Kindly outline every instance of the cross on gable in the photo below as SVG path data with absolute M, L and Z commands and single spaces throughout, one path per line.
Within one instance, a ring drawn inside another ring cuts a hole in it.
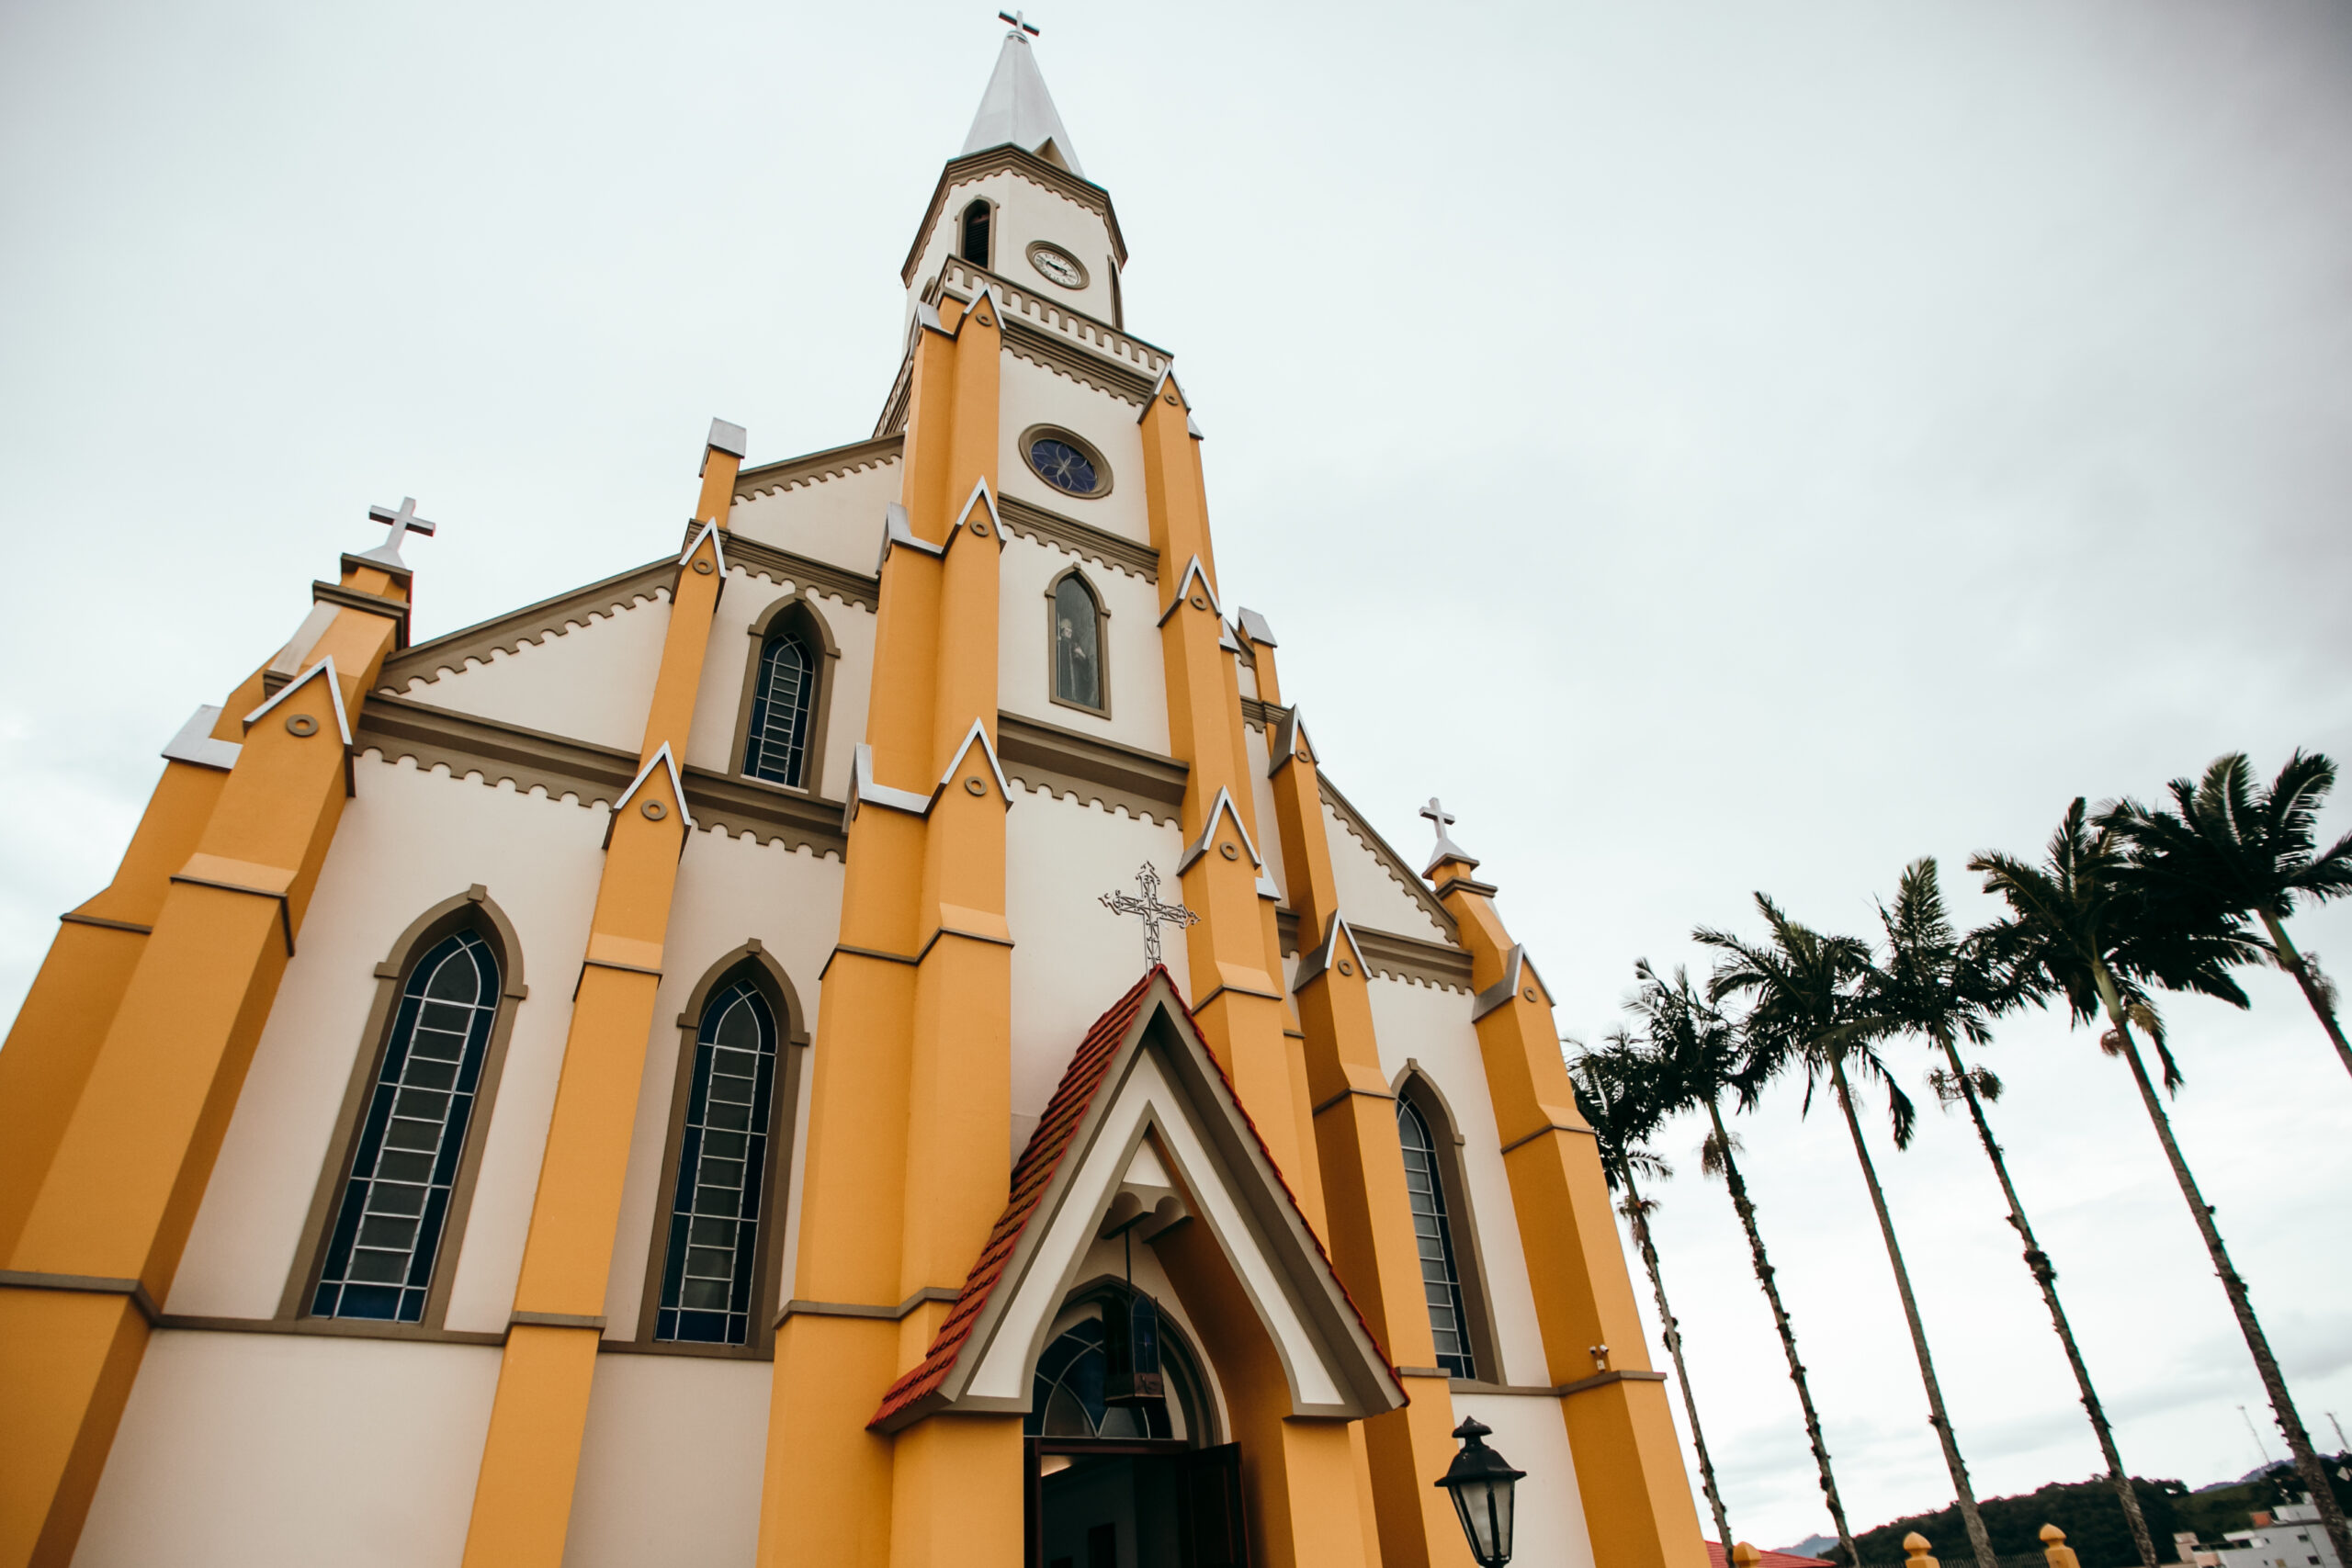
M 1432 821 L 1438 837 L 1442 841 L 1447 838 L 1446 828 L 1459 819 L 1454 815 L 1444 811 L 1438 797 L 1432 796 L 1425 807 L 1419 810 L 1419 815 Z
M 997 14 L 1000 19 L 1009 24 L 1018 32 L 1035 36 L 1040 36 L 1040 28 L 1026 22 L 1025 13 L 1018 11 L 1009 13 L 1001 11 Z
M 1162 903 L 1159 897 L 1160 879 L 1151 862 L 1143 863 L 1137 876 L 1141 896 L 1120 893 L 1101 895 L 1100 902 L 1115 914 L 1138 914 L 1145 923 L 1147 967 L 1158 966 L 1162 961 L 1160 925 L 1169 924 L 1182 930 L 1197 923 L 1199 917 L 1180 904 Z
M 390 532 L 385 542 L 361 558 L 391 565 L 405 570 L 405 563 L 400 553 L 400 546 L 406 533 L 415 532 L 431 537 L 437 532 L 437 524 L 415 515 L 413 497 L 404 497 L 397 512 L 375 505 L 368 508 L 370 521 L 389 525 Z

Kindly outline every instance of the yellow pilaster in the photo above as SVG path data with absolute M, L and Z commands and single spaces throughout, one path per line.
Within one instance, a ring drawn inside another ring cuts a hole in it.
M 640 750 L 640 773 L 625 799 L 616 803 L 585 953 L 474 1500 L 464 1560 L 472 1568 L 560 1568 L 596 1357 L 624 1175 L 687 817 L 676 767 L 685 750 L 722 575 L 718 534 L 699 536 L 680 566 Z M 707 451 L 696 521 L 725 526 L 741 456 L 712 445 Z
M 1295 990 L 1327 1213 L 1326 1234 L 1339 1275 L 1405 1382 L 1410 1403 L 1364 1422 L 1363 1440 L 1382 1560 L 1390 1568 L 1466 1568 L 1472 1560 L 1446 1495 L 1430 1483 L 1444 1472 L 1454 1450 L 1450 1382 L 1435 1363 L 1435 1352 L 1396 1120 L 1395 1099 L 1382 1070 L 1366 970 L 1344 928 L 1333 930 L 1340 914 L 1316 757 L 1296 716 L 1275 736 L 1271 778 L 1290 899 L 1299 919 L 1302 973 Z M 1267 690 L 1272 665 L 1271 646 L 1256 647 L 1261 691 Z
M 1652 1371 L 1595 1144 L 1574 1102 L 1546 991 L 1510 940 L 1492 903 L 1493 888 L 1471 878 L 1476 862 L 1446 857 L 1430 874 L 1469 952 L 1484 1010 L 1476 1026 L 1533 1294 L 1549 1378 L 1559 1389 L 1594 1558 L 1615 1568 L 1705 1568 L 1707 1557 L 1671 1421 L 1664 1381 Z M 1597 1365 L 1595 1347 L 1607 1347 L 1605 1366 Z
M 874 686 L 847 858 L 840 942 L 824 973 L 792 1310 L 778 1330 L 758 1560 L 763 1564 L 1017 1563 L 1022 1544 L 1020 1422 L 1003 1417 L 933 1416 L 889 1438 L 863 1430 L 890 1383 L 922 1357 L 1001 1212 L 1009 1177 L 1011 939 L 1005 910 L 1005 783 L 995 761 L 1001 532 L 995 510 L 1002 323 L 986 294 L 967 309 L 951 299 L 914 349 L 899 512 L 881 570 Z
M 8 1169 L 20 1218 L 0 1283 L 0 1568 L 69 1562 L 145 1345 L 149 1312 L 164 1298 L 346 797 L 347 723 L 394 639 L 394 617 L 349 607 L 337 612 L 300 660 L 305 672 L 243 724 L 237 762 L 216 784 L 167 773 L 114 889 L 93 905 L 131 914 L 152 910 L 151 930 L 131 948 L 69 943 L 46 974 L 37 1016 L 63 1020 L 69 1032 L 53 1053 L 37 1053 L 8 1077 L 6 1144 L 23 1115 L 29 1145 Z M 408 575 L 346 557 L 342 586 L 396 606 L 405 602 Z

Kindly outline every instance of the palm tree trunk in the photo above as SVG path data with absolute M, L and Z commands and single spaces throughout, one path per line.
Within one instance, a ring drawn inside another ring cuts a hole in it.
M 2311 1007 L 2322 1022 L 2348 1073 L 2352 1071 L 2352 1049 L 2335 1016 L 2335 1011 L 2303 955 L 2296 949 L 2278 918 L 2267 908 L 2257 909 L 2268 932 L 2279 964 L 2296 979 Z
M 2132 1482 L 2124 1468 L 2109 1425 L 2054 1287 L 2055 1269 L 2034 1236 L 1978 1096 L 1952 1039 L 1939 1036 L 1937 1043 L 1945 1054 L 2008 1205 L 2008 1220 L 2024 1243 L 2024 1258 L 2038 1284 L 2080 1391 L 2081 1402 L 2092 1425 L 2143 1567 L 2159 1568 L 2159 1559 Z
M 1860 1568 L 1859 1553 L 1838 1492 L 1820 1422 L 1810 1394 L 1806 1371 L 1798 1355 L 1792 1321 L 1781 1301 L 1755 1217 L 1755 1211 L 1733 1156 L 1730 1136 L 1724 1124 L 1716 1099 L 1711 1094 L 1705 1101 L 1729 1192 L 1750 1245 L 1754 1270 L 1770 1306 L 1801 1405 L 1811 1448 L 1817 1465 L 1819 1482 L 1848 1568 Z
M 1684 1357 L 1678 1322 L 1668 1305 L 1661 1269 L 1648 1224 L 1646 1205 L 1641 1200 L 1629 1167 L 1620 1170 L 1628 1195 L 1625 1210 L 1637 1246 L 1650 1277 L 1663 1330 L 1663 1338 L 1676 1369 L 1704 1489 L 1727 1560 L 1733 1541 L 1720 1489 L 1704 1440 Z
M 1883 1194 L 1867 1149 L 1841 1061 L 1833 1055 L 1829 1064 L 1838 1099 L 1865 1179 L 1894 1271 L 1931 1412 L 1931 1424 L 1937 1432 L 1956 1493 L 1959 1508 L 1979 1568 L 1998 1568 L 1942 1399 L 1923 1326 Z
M 2094 970 L 2101 1000 L 2141 1096 L 2234 1313 L 2297 1471 L 2318 1510 L 2340 1563 L 2352 1563 L 2352 1539 L 2324 1469 L 2296 1411 L 2279 1369 L 2251 1304 L 2247 1287 L 2232 1264 L 2212 1214 L 2180 1152 L 2154 1085 L 2148 1074 L 2111 976 L 2102 962 Z

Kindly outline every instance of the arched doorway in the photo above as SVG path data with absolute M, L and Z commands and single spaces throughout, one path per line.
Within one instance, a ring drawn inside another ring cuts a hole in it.
M 1197 1355 L 1179 1327 L 1118 1280 L 1083 1289 L 1067 1303 L 1035 1366 L 1024 1430 L 1029 1483 L 1027 1518 L 1032 1568 L 1247 1568 L 1238 1444 L 1217 1442 L 1218 1416 Z M 1160 1393 L 1149 1398 L 1149 1382 L 1120 1375 L 1145 1359 L 1129 1348 L 1145 1338 L 1156 1340 Z

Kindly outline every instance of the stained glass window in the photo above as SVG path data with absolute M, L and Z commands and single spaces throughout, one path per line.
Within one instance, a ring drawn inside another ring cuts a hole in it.
M 806 643 L 797 635 L 786 634 L 770 639 L 763 651 L 754 687 L 744 767 L 750 775 L 796 788 L 803 784 L 815 675 L 814 660 Z
M 654 1337 L 657 1340 L 741 1345 L 747 1342 L 753 1296 L 776 1059 L 776 1025 L 769 1005 L 749 980 L 739 980 L 721 988 L 706 1006 L 699 1029 L 676 1170 L 661 1299 Z
M 1032 442 L 1029 457 L 1032 464 L 1047 482 L 1069 493 L 1083 497 L 1095 495 L 1100 488 L 1100 477 L 1093 460 L 1083 451 L 1068 441 L 1053 436 L 1040 436 Z
M 1078 1323 L 1053 1340 L 1040 1357 L 1033 1380 L 1032 1407 L 1023 1421 L 1026 1435 L 1069 1438 L 1166 1438 L 1173 1434 L 1165 1403 L 1138 1406 L 1108 1406 L 1104 1400 L 1107 1368 L 1104 1323 L 1097 1317 Z
M 1468 1321 L 1438 1165 L 1438 1150 L 1426 1120 L 1408 1100 L 1398 1097 L 1396 1113 L 1418 1248 L 1438 1363 L 1450 1376 L 1469 1379 L 1477 1376 L 1468 1333 Z
M 1065 702 L 1099 711 L 1105 706 L 1101 662 L 1099 605 L 1084 579 L 1073 571 L 1057 583 L 1052 600 L 1053 670 L 1056 696 Z
M 418 1323 L 423 1317 L 500 996 L 499 964 L 483 937 L 465 930 L 437 942 L 414 965 L 406 982 L 368 1105 L 311 1306 L 312 1315 Z

